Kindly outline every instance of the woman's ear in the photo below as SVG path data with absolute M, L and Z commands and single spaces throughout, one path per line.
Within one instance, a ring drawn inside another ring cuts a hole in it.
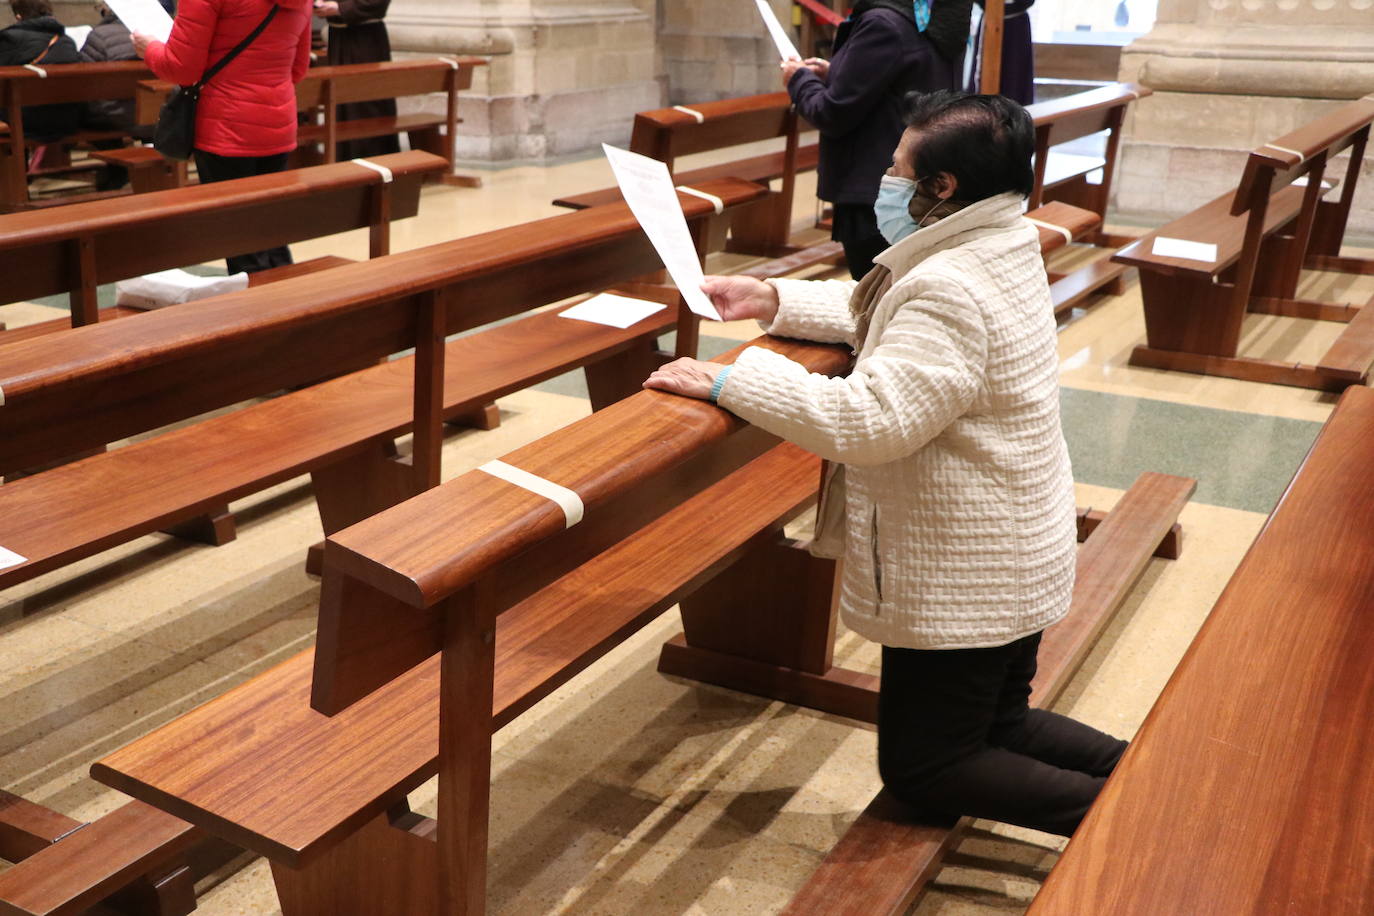
M 958 182 L 956 177 L 948 172 L 938 172 L 931 180 L 934 195 L 943 200 L 951 200 L 957 196 Z

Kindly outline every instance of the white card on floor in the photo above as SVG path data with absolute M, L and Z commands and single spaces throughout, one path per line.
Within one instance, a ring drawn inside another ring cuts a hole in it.
M 157 40 L 166 42 L 172 29 L 173 20 L 157 0 L 106 0 L 107 5 L 129 31 L 146 34 Z
M 2 547 L 0 547 L 0 569 L 4 569 L 22 564 L 27 562 L 27 558 Z
M 701 288 L 704 275 L 673 181 L 665 164 L 655 159 L 603 144 L 603 150 L 611 166 L 624 199 L 645 232 L 691 311 L 704 317 L 720 322 L 721 316 Z
M 756 0 L 757 7 L 782 60 L 794 59 L 801 60 L 801 56 L 782 26 L 770 5 L 764 0 Z
M 1217 245 L 1210 243 L 1203 243 L 1180 239 L 1159 236 L 1154 239 L 1152 253 L 1162 257 L 1170 257 L 1211 263 L 1215 263 L 1217 259 Z
M 664 310 L 668 307 L 661 303 L 606 293 L 602 293 L 592 297 L 577 305 L 560 313 L 560 317 L 596 323 L 613 327 L 624 329 L 654 314 Z

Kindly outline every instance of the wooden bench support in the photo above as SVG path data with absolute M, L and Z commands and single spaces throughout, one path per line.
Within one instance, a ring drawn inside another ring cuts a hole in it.
M 1049 706 L 1068 682 L 1150 562 L 1172 536 L 1176 547 L 1175 522 L 1195 487 L 1195 480 L 1154 473 L 1143 474 L 1106 517 L 1092 524 L 1091 532 L 1079 551 L 1075 587 L 1070 611 L 1064 619 L 1047 629 L 1041 645 L 1031 701 L 1034 706 Z M 787 916 L 876 916 L 904 914 L 939 870 L 941 859 L 972 821 L 968 818 L 937 823 L 919 823 L 897 799 L 881 791 L 841 838 L 786 909 Z M 1080 527 L 1092 514 L 1080 513 Z
M 20 862 L 83 826 L 82 822 L 67 817 L 40 805 L 29 802 L 21 797 L 0 789 L 0 858 L 10 862 Z
M 185 540 L 212 546 L 221 546 L 236 539 L 236 521 L 225 503 L 203 515 L 175 525 L 162 529 L 163 532 Z

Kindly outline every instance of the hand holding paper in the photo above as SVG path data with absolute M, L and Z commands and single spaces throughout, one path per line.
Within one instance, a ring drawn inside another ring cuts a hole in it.
M 704 276 L 676 191 L 666 165 L 653 159 L 603 144 L 603 150 L 613 170 L 623 197 L 650 240 L 691 311 L 704 317 L 719 321 L 721 317 L 701 288 Z

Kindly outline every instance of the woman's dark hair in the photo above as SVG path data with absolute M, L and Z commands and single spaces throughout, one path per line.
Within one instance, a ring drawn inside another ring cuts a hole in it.
M 52 16 L 54 12 L 50 0 L 10 0 L 10 5 L 14 16 L 18 19 L 29 19 L 46 16 Z
M 910 92 L 903 98 L 903 122 L 921 133 L 914 151 L 914 172 L 918 178 L 926 178 L 944 171 L 953 175 L 958 181 L 957 199 L 974 202 L 1014 190 L 1027 198 L 1033 186 L 1034 125 L 1029 113 L 1018 103 L 1000 95 L 978 95 L 952 90 L 940 90 L 930 93 Z

